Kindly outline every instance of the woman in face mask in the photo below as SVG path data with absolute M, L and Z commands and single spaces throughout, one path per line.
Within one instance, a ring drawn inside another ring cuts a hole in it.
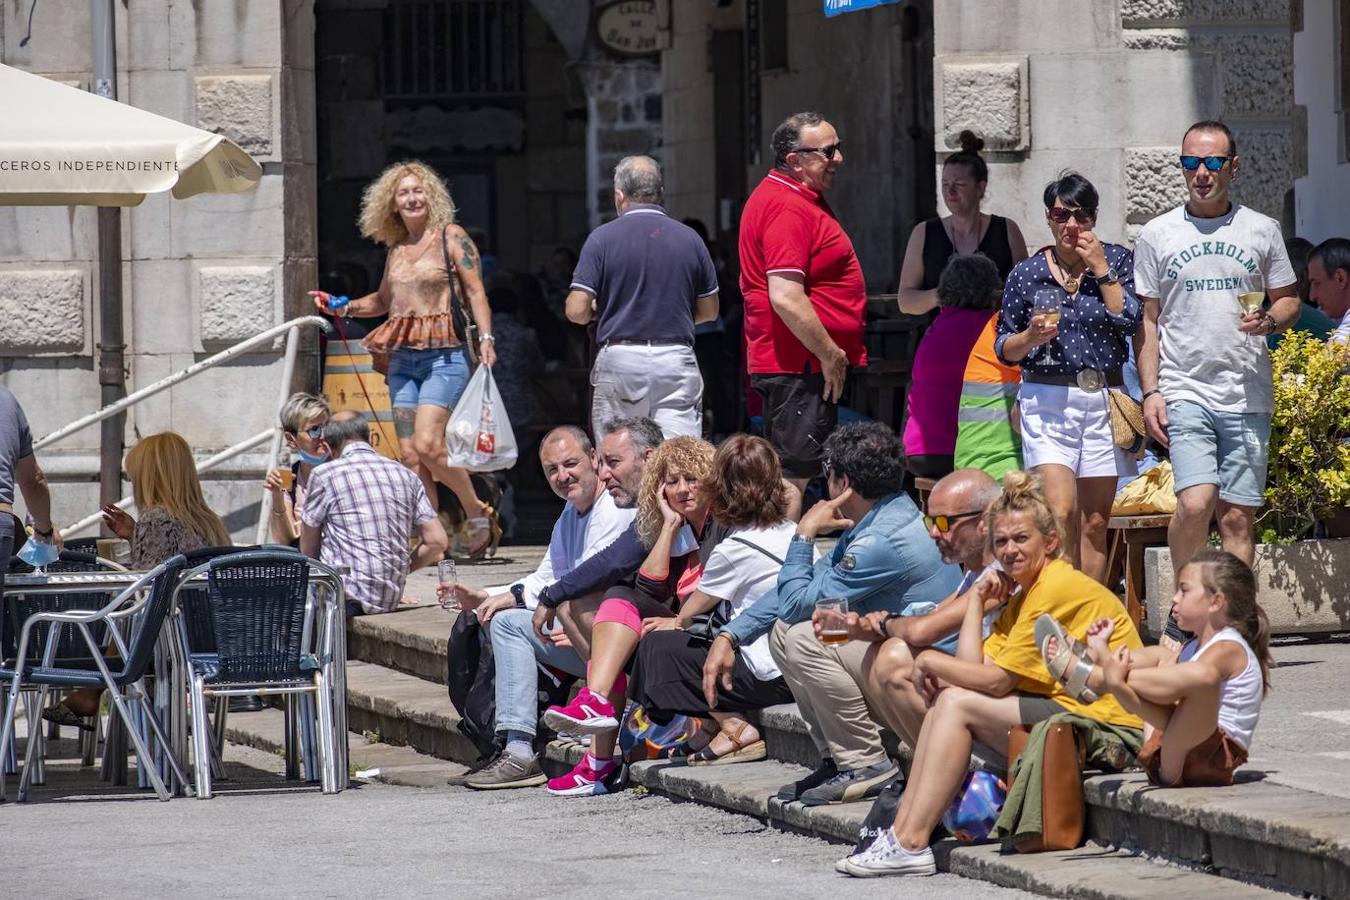
M 331 415 L 329 404 L 322 397 L 305 393 L 295 393 L 287 401 L 279 414 L 286 446 L 297 458 L 291 465 L 276 468 L 268 473 L 264 486 L 272 492 L 272 510 L 270 522 L 270 532 L 272 543 L 298 546 L 301 515 L 309 477 L 314 467 L 328 459 L 329 449 L 322 439 L 322 430 Z

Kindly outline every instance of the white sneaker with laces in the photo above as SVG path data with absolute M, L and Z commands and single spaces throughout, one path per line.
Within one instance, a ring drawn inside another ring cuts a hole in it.
M 850 875 L 857 877 L 873 877 L 893 875 L 932 875 L 936 873 L 935 859 L 931 849 L 927 847 L 918 851 L 909 851 L 901 846 L 892 829 L 886 829 L 867 850 L 849 857 L 843 861 L 844 870 Z

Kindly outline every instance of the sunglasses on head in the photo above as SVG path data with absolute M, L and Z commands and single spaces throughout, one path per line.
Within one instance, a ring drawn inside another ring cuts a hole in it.
M 840 141 L 824 147 L 817 148 L 813 147 L 799 147 L 795 148 L 790 152 L 803 153 L 819 153 L 828 161 L 833 160 L 836 154 L 841 150 L 842 144 Z
M 950 515 L 925 515 L 923 519 L 926 527 L 930 530 L 935 528 L 940 532 L 945 533 L 949 532 L 957 521 L 969 517 L 981 515 L 984 510 L 976 510 L 963 513 Z
M 1206 169 L 1212 172 L 1216 172 L 1222 169 L 1231 159 L 1227 156 L 1205 156 L 1183 155 L 1179 157 L 1182 168 L 1187 171 L 1196 171 L 1203 162 Z
M 1094 221 L 1097 213 L 1096 209 L 1081 208 L 1071 209 L 1063 207 L 1053 207 L 1048 210 L 1048 214 L 1051 220 L 1059 224 L 1067 223 L 1071 217 L 1081 224 L 1088 224 Z

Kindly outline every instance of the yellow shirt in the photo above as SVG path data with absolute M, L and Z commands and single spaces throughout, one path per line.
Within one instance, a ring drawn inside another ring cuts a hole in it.
M 1142 720 L 1124 710 L 1114 697 L 1108 695 L 1091 704 L 1083 704 L 1069 697 L 1060 683 L 1049 674 L 1036 644 L 1034 633 L 1036 620 L 1044 613 L 1055 617 L 1072 636 L 1082 638 L 1090 624 L 1099 618 L 1109 617 L 1116 623 L 1108 645 L 1114 650 L 1124 645 L 1132 650 L 1142 648 L 1141 639 L 1122 602 L 1106 588 L 1061 560 L 1052 560 L 1046 563 L 1032 588 L 1016 596 L 1005 606 L 983 646 L 984 653 L 998 666 L 1017 677 L 1016 692 L 1050 697 L 1069 711 L 1113 725 L 1142 728 Z

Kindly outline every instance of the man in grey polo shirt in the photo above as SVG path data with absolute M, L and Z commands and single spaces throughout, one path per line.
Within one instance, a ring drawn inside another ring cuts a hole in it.
M 680 435 L 701 436 L 702 380 L 694 353 L 694 325 L 718 317 L 718 285 L 715 268 L 706 246 L 694 230 L 670 218 L 662 207 L 663 183 L 659 163 L 647 156 L 629 156 L 618 162 L 614 177 L 614 199 L 618 217 L 593 231 L 582 248 L 566 302 L 567 319 L 582 326 L 597 318 L 597 341 L 600 347 L 592 372 L 592 428 L 599 434 L 610 419 L 622 417 L 653 418 L 668 438 Z

